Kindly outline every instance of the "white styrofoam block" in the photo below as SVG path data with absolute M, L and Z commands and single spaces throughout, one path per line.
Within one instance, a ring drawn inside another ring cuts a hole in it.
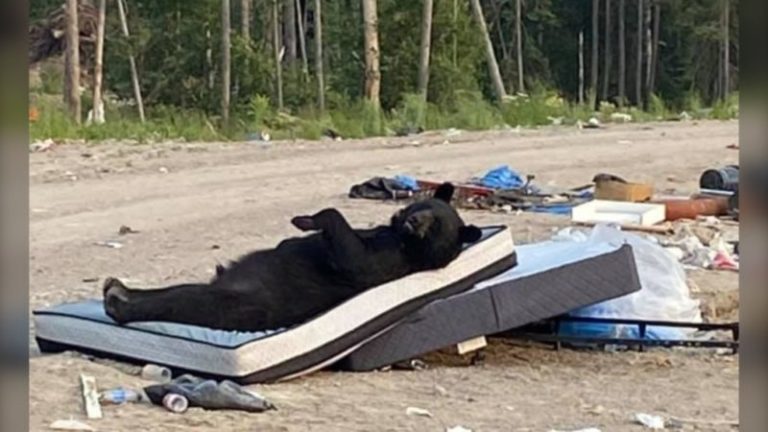
M 571 213 L 572 221 L 590 223 L 607 222 L 623 224 L 634 224 L 648 226 L 663 222 L 666 218 L 666 208 L 664 204 L 641 203 L 636 203 L 619 201 L 599 200 L 593 200 L 573 208 Z

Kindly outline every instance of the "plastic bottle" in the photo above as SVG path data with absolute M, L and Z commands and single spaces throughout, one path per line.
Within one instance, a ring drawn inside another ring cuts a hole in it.
M 123 404 L 129 402 L 140 402 L 143 400 L 142 396 L 138 391 L 121 387 L 111 389 L 100 393 L 100 400 L 102 403 L 113 404 Z
M 167 393 L 163 398 L 162 402 L 164 407 L 168 410 L 175 413 L 183 413 L 188 409 L 189 403 L 186 397 L 175 393 Z

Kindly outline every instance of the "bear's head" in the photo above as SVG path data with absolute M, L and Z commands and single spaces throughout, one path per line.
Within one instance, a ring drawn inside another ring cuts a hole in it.
M 472 243 L 478 241 L 482 235 L 481 230 L 473 225 L 465 225 L 456 211 L 450 204 L 455 188 L 449 183 L 443 183 L 436 190 L 431 198 L 410 205 L 393 215 L 391 225 L 401 237 L 405 252 L 414 266 L 419 269 L 430 269 L 441 268 L 445 266 L 458 256 L 464 243 Z

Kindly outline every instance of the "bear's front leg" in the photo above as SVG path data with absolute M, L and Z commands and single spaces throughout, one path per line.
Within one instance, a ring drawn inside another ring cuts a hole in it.
M 358 268 L 361 261 L 367 256 L 365 253 L 365 245 L 363 241 L 338 210 L 332 208 L 323 210 L 311 216 L 299 216 L 292 219 L 291 223 L 302 231 L 320 231 L 323 237 L 328 243 L 337 263 L 350 268 Z

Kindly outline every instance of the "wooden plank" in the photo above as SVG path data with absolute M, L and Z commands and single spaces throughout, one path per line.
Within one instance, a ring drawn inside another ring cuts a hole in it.
M 637 231 L 649 233 L 660 234 L 672 234 L 674 230 L 672 225 L 668 223 L 662 223 L 664 224 L 645 226 L 646 225 L 628 224 L 619 224 L 619 226 L 622 230 L 629 231 Z M 591 227 L 596 225 L 598 223 L 592 222 L 575 222 L 576 225 L 587 226 Z
M 463 355 L 470 352 L 483 348 L 487 345 L 487 342 L 484 335 L 461 342 L 456 345 L 457 349 L 459 355 Z
M 80 376 L 82 396 L 86 414 L 89 419 L 102 419 L 102 414 L 101 407 L 99 401 L 95 378 L 92 376 L 81 374 Z

